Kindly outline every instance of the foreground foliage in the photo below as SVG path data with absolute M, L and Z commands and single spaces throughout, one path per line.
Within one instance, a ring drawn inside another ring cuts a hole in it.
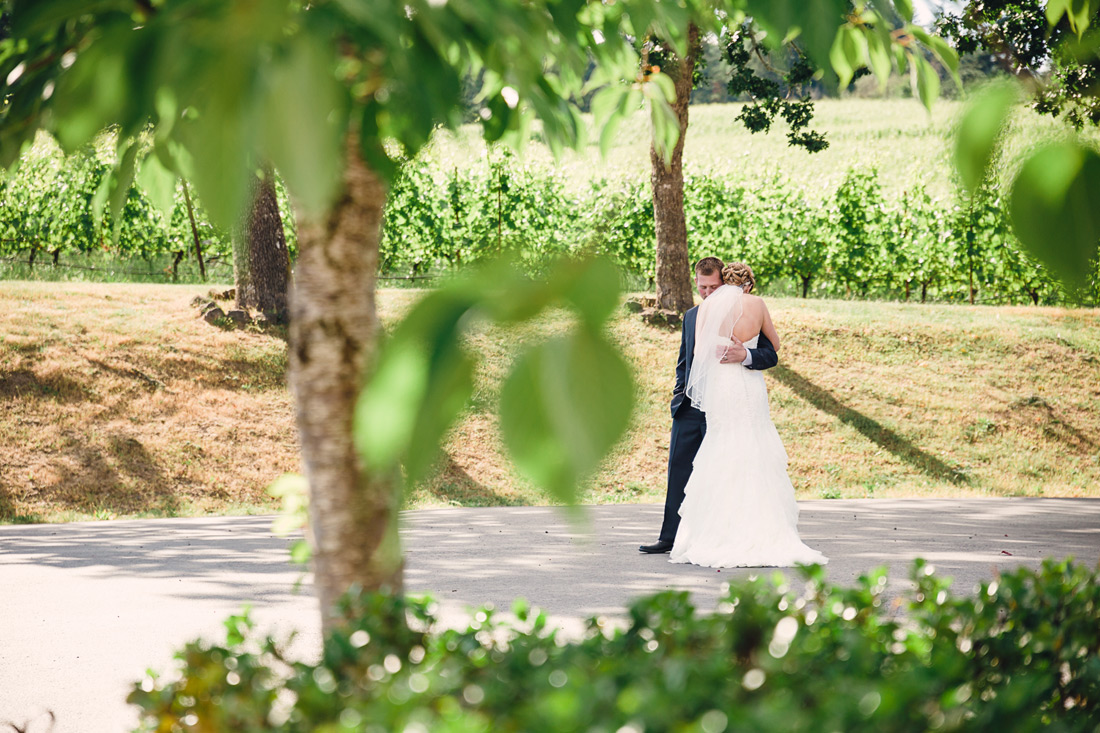
M 734 584 L 713 614 L 697 614 L 685 592 L 667 592 L 641 599 L 630 608 L 624 629 L 593 618 L 583 639 L 569 642 L 547 627 L 546 617 L 516 602 L 517 625 L 499 621 L 486 607 L 466 630 L 437 630 L 431 602 L 372 593 L 344 600 L 348 626 L 327 636 L 318 664 L 288 661 L 275 640 L 247 641 L 248 615 L 229 619 L 226 645 L 193 642 L 179 653 L 183 674 L 173 683 L 150 677 L 136 687 L 129 700 L 141 707 L 144 730 L 451 731 L 683 730 L 716 733 L 726 730 L 988 730 L 1001 725 L 1013 730 L 1094 731 L 1100 715 L 1100 573 L 1069 561 L 1047 560 L 1039 570 L 1019 569 L 980 586 L 975 595 L 954 596 L 932 567 L 917 560 L 905 600 L 888 601 L 886 573 L 876 570 L 850 589 L 827 585 L 822 568 L 806 568 L 801 588 L 754 578 Z

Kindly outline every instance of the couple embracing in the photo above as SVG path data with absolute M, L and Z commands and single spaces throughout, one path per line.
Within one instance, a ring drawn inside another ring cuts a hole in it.
M 695 281 L 703 303 L 685 313 L 671 409 L 673 420 L 669 451 L 668 485 L 662 529 L 656 544 L 640 546 L 640 552 L 654 554 L 670 552 L 670 561 L 713 567 L 787 566 L 828 562 L 825 556 L 802 543 L 797 532 L 798 507 L 787 471 L 787 453 L 771 420 L 763 370 L 776 365 L 780 341 L 764 300 L 751 294 L 755 283 L 751 268 L 741 263 L 723 264 L 721 260 L 708 256 L 695 265 Z

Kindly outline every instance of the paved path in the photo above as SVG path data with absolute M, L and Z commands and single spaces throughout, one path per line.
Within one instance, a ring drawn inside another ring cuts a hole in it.
M 221 638 L 221 620 L 250 602 L 261 627 L 279 633 L 299 629 L 298 651 L 307 656 L 319 643 L 318 614 L 307 578 L 286 562 L 288 541 L 270 534 L 271 517 L 133 521 L 0 527 L 0 721 L 31 722 L 29 733 L 50 731 L 46 709 L 58 716 L 52 733 L 113 733 L 130 729 L 137 716 L 123 701 L 130 685 L 148 668 L 168 670 L 173 650 L 194 637 Z M 432 592 L 441 602 L 443 623 L 461 624 L 468 607 L 491 602 L 504 609 L 520 596 L 547 610 L 560 627 L 575 632 L 589 615 L 617 615 L 635 595 L 671 588 L 691 590 L 699 608 L 711 609 L 725 581 L 755 572 L 669 565 L 665 556 L 641 556 L 636 545 L 655 540 L 662 509 L 654 504 L 589 507 L 581 524 L 572 524 L 561 510 L 543 507 L 427 510 L 404 514 L 408 589 Z M 992 499 L 984 500 L 842 500 L 801 502 L 800 532 L 806 542 L 832 558 L 827 570 L 832 581 L 846 584 L 876 566 L 890 565 L 894 593 L 904 585 L 908 566 L 917 556 L 928 559 L 964 593 L 999 569 L 1038 565 L 1042 558 L 1072 555 L 1092 565 L 1100 561 L 1100 499 Z

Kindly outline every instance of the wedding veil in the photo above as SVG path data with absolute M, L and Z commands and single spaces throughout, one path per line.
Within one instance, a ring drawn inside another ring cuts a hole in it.
M 708 404 L 708 396 L 713 401 L 716 395 L 713 381 L 721 365 L 717 352 L 719 346 L 728 346 L 731 341 L 733 330 L 743 311 L 742 297 L 743 291 L 741 287 L 730 285 L 723 285 L 710 294 L 699 307 L 697 316 L 694 352 L 685 393 L 695 407 L 704 412 L 710 411 L 715 405 Z

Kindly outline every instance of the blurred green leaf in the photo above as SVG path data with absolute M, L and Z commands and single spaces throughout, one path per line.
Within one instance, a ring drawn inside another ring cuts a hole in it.
M 1083 35 L 1090 25 L 1092 17 L 1097 13 L 1099 4 L 1094 0 L 1049 0 L 1046 7 L 1046 15 L 1048 22 L 1052 27 L 1057 25 L 1063 15 L 1067 18 L 1072 29 L 1078 36 Z
M 162 165 L 159 158 L 154 154 L 149 154 L 141 162 L 136 178 L 138 186 L 143 190 L 154 206 L 164 217 L 165 222 L 170 222 L 175 205 L 175 198 L 178 178 L 176 174 Z
M 619 282 L 620 274 L 610 260 L 601 258 L 573 263 L 568 284 L 563 293 L 564 297 L 574 306 L 579 314 L 591 325 L 598 326 L 606 321 L 619 304 L 620 292 Z
M 122 222 L 121 213 L 129 197 L 136 171 L 138 148 L 136 143 L 126 142 L 117 168 L 111 172 L 111 187 L 107 199 L 112 220 L 114 224 L 112 236 L 117 240 Z
M 1018 89 L 1013 83 L 989 85 L 969 102 L 957 129 L 955 139 L 955 165 L 965 187 L 971 191 L 976 191 L 985 178 L 1003 129 L 1018 98 Z
M 283 54 L 265 66 L 266 90 L 263 119 L 263 145 L 271 161 L 306 211 L 318 217 L 325 211 L 338 191 L 341 181 L 345 133 L 341 122 L 347 119 L 347 100 L 333 74 L 332 53 L 321 46 L 320 39 L 311 34 L 301 34 L 293 40 Z
M 1012 186 L 1011 201 L 1011 218 L 1018 237 L 1029 250 L 1067 284 L 1082 285 L 1087 281 L 1091 261 L 1096 257 L 1100 235 L 1100 156 L 1096 151 L 1078 143 L 1067 142 L 1048 145 L 1029 157 L 1021 168 Z
M 500 406 L 502 435 L 511 457 L 522 473 L 563 501 L 574 502 L 580 481 L 596 468 L 608 450 L 620 439 L 628 424 L 633 404 L 633 385 L 631 372 L 620 355 L 602 336 L 587 327 L 568 335 L 554 339 L 531 349 L 518 359 L 502 388 Z
M 883 39 L 878 33 L 871 32 L 866 35 L 868 54 L 871 68 L 878 82 L 880 91 L 884 91 L 892 71 L 892 63 L 888 41 Z
M 919 54 L 914 55 L 915 84 L 920 100 L 926 109 L 931 112 L 932 106 L 939 94 L 940 86 L 939 76 L 929 62 Z
M 66 21 L 90 14 L 116 11 L 128 14 L 135 10 L 135 4 L 129 0 L 51 0 L 47 2 L 40 0 L 14 0 L 11 4 L 11 29 L 14 36 L 24 36 L 49 33 Z
M 424 477 L 436 458 L 442 437 L 464 406 L 473 390 L 473 363 L 461 345 L 460 324 L 473 304 L 464 292 L 444 289 L 426 297 L 410 313 L 383 347 L 378 363 L 360 396 L 356 407 L 354 429 L 357 448 L 373 471 L 388 472 L 404 461 L 408 481 L 412 483 Z
M 132 92 L 126 56 L 117 50 L 130 48 L 134 33 L 131 23 L 123 19 L 104 23 L 98 41 L 77 55 L 71 67 L 59 75 L 53 101 L 57 119 L 56 138 L 67 151 L 72 151 L 89 142 L 105 128 L 120 121 L 120 111 L 129 104 L 128 98 Z
M 912 0 L 894 0 L 894 6 L 902 20 L 906 23 L 912 23 L 913 17 L 913 5 Z
M 844 25 L 837 32 L 829 56 L 830 61 L 839 78 L 841 88 L 846 87 L 851 81 L 856 71 L 863 66 L 868 52 L 868 41 L 859 30 L 848 25 Z
M 798 36 L 806 52 L 822 68 L 833 59 L 833 51 L 838 33 L 837 28 L 842 24 L 850 9 L 846 0 L 749 0 L 746 4 L 748 13 L 770 34 L 766 40 L 770 46 L 776 47 L 792 29 L 798 29 Z M 839 76 L 841 70 L 836 69 Z

